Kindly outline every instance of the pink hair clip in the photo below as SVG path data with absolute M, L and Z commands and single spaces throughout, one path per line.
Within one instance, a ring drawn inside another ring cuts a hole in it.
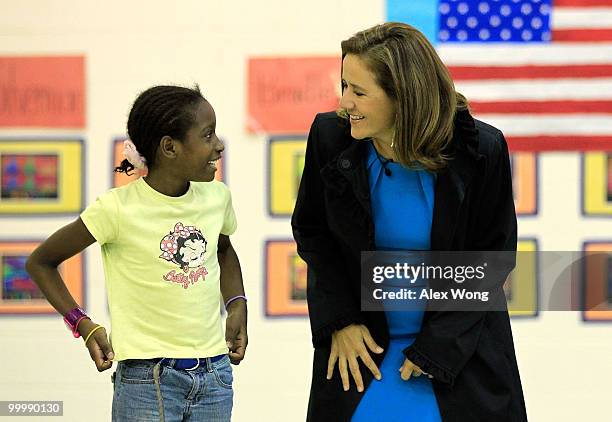
M 124 147 L 123 154 L 126 159 L 137 169 L 142 169 L 146 167 L 146 160 L 138 151 L 136 147 L 133 142 L 129 139 L 124 141 Z

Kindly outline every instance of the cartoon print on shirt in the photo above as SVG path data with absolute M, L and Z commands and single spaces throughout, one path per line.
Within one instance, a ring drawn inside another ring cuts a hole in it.
M 161 240 L 160 247 L 162 254 L 158 257 L 178 265 L 182 269 L 183 273 L 172 270 L 162 277 L 166 281 L 181 284 L 186 290 L 191 284 L 195 284 L 201 276 L 203 282 L 208 273 L 204 265 L 207 242 L 201 231 L 194 226 L 184 226 L 181 222 L 177 222 L 173 230 Z

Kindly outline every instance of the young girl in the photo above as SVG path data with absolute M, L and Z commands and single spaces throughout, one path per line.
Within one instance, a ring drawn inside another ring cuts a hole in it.
M 129 140 L 125 142 L 125 159 L 115 171 L 128 173 L 134 169 L 147 167 L 148 175 L 120 188 L 112 189 L 87 208 L 76 221 L 58 230 L 34 251 L 27 262 L 27 270 L 76 337 L 82 337 L 99 372 L 111 368 L 113 360 L 119 362 L 114 376 L 113 421 L 142 421 L 187 420 L 230 421 L 232 406 L 232 373 L 230 362 L 237 364 L 244 358 L 247 341 L 247 310 L 239 262 L 229 238 L 237 227 L 228 187 L 212 179 L 224 147 L 215 133 L 216 121 L 214 110 L 198 90 L 172 86 L 156 86 L 145 91 L 136 100 L 129 114 L 128 125 Z M 96 241 L 101 244 L 112 327 L 110 341 L 104 328 L 88 317 L 70 295 L 57 270 L 60 263 L 83 250 Z M 220 293 L 228 310 L 224 338 L 220 315 Z

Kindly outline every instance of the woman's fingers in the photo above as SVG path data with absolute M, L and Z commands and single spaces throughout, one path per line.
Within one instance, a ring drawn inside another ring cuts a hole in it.
M 410 360 L 406 359 L 405 360 L 403 364 L 399 370 L 400 371 L 400 375 L 402 380 L 409 380 L 415 367 L 415 366 Z
M 373 338 L 372 337 L 369 331 L 366 326 L 361 326 L 363 337 L 363 339 L 368 348 L 373 352 L 378 354 L 383 352 L 385 350 L 384 349 L 377 345 Z
M 349 361 L 349 367 L 357 388 L 358 393 L 359 392 L 363 392 L 364 390 L 363 382 L 359 367 L 359 365 L 356 358 L 352 357 Z
M 424 374 L 428 376 L 430 379 L 433 378 L 431 375 L 425 372 L 419 367 L 413 363 L 409 359 L 405 359 L 404 363 L 402 365 L 399 370 L 400 371 L 400 375 L 403 380 L 409 380 L 411 376 L 418 377 Z
M 349 377 L 347 369 L 347 363 L 346 359 L 341 358 L 338 363 L 340 375 L 341 375 L 341 379 L 344 391 L 348 391 L 350 386 L 349 379 Z
M 384 350 L 375 343 L 367 328 L 362 325 L 351 325 L 341 330 L 335 332 L 332 336 L 331 348 L 327 368 L 327 380 L 332 379 L 335 365 L 338 364 L 338 368 L 340 375 L 344 391 L 350 390 L 350 377 L 352 377 L 359 392 L 363 392 L 365 388 L 359 365 L 358 358 L 360 358 L 364 365 L 369 369 L 376 379 L 380 380 L 382 376 L 376 364 L 371 357 L 368 348 L 375 353 L 380 353 Z
M 333 346 L 328 360 L 327 377 L 328 381 L 332 378 L 335 365 L 338 359 L 338 357 L 337 352 L 334 347 Z
M 366 349 L 360 356 L 361 359 L 364 364 L 372 373 L 377 380 L 381 380 L 382 376 L 377 366 L 370 356 Z

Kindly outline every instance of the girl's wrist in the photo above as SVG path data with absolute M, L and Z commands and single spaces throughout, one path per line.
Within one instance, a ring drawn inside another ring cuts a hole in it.
M 232 310 L 238 308 L 238 309 L 242 309 L 242 308 L 246 309 L 246 305 L 247 299 L 245 295 L 237 295 L 232 297 L 225 302 L 225 308 L 228 313 Z
M 98 324 L 96 324 L 88 318 L 80 322 L 78 326 L 78 331 L 81 335 L 83 338 Z

